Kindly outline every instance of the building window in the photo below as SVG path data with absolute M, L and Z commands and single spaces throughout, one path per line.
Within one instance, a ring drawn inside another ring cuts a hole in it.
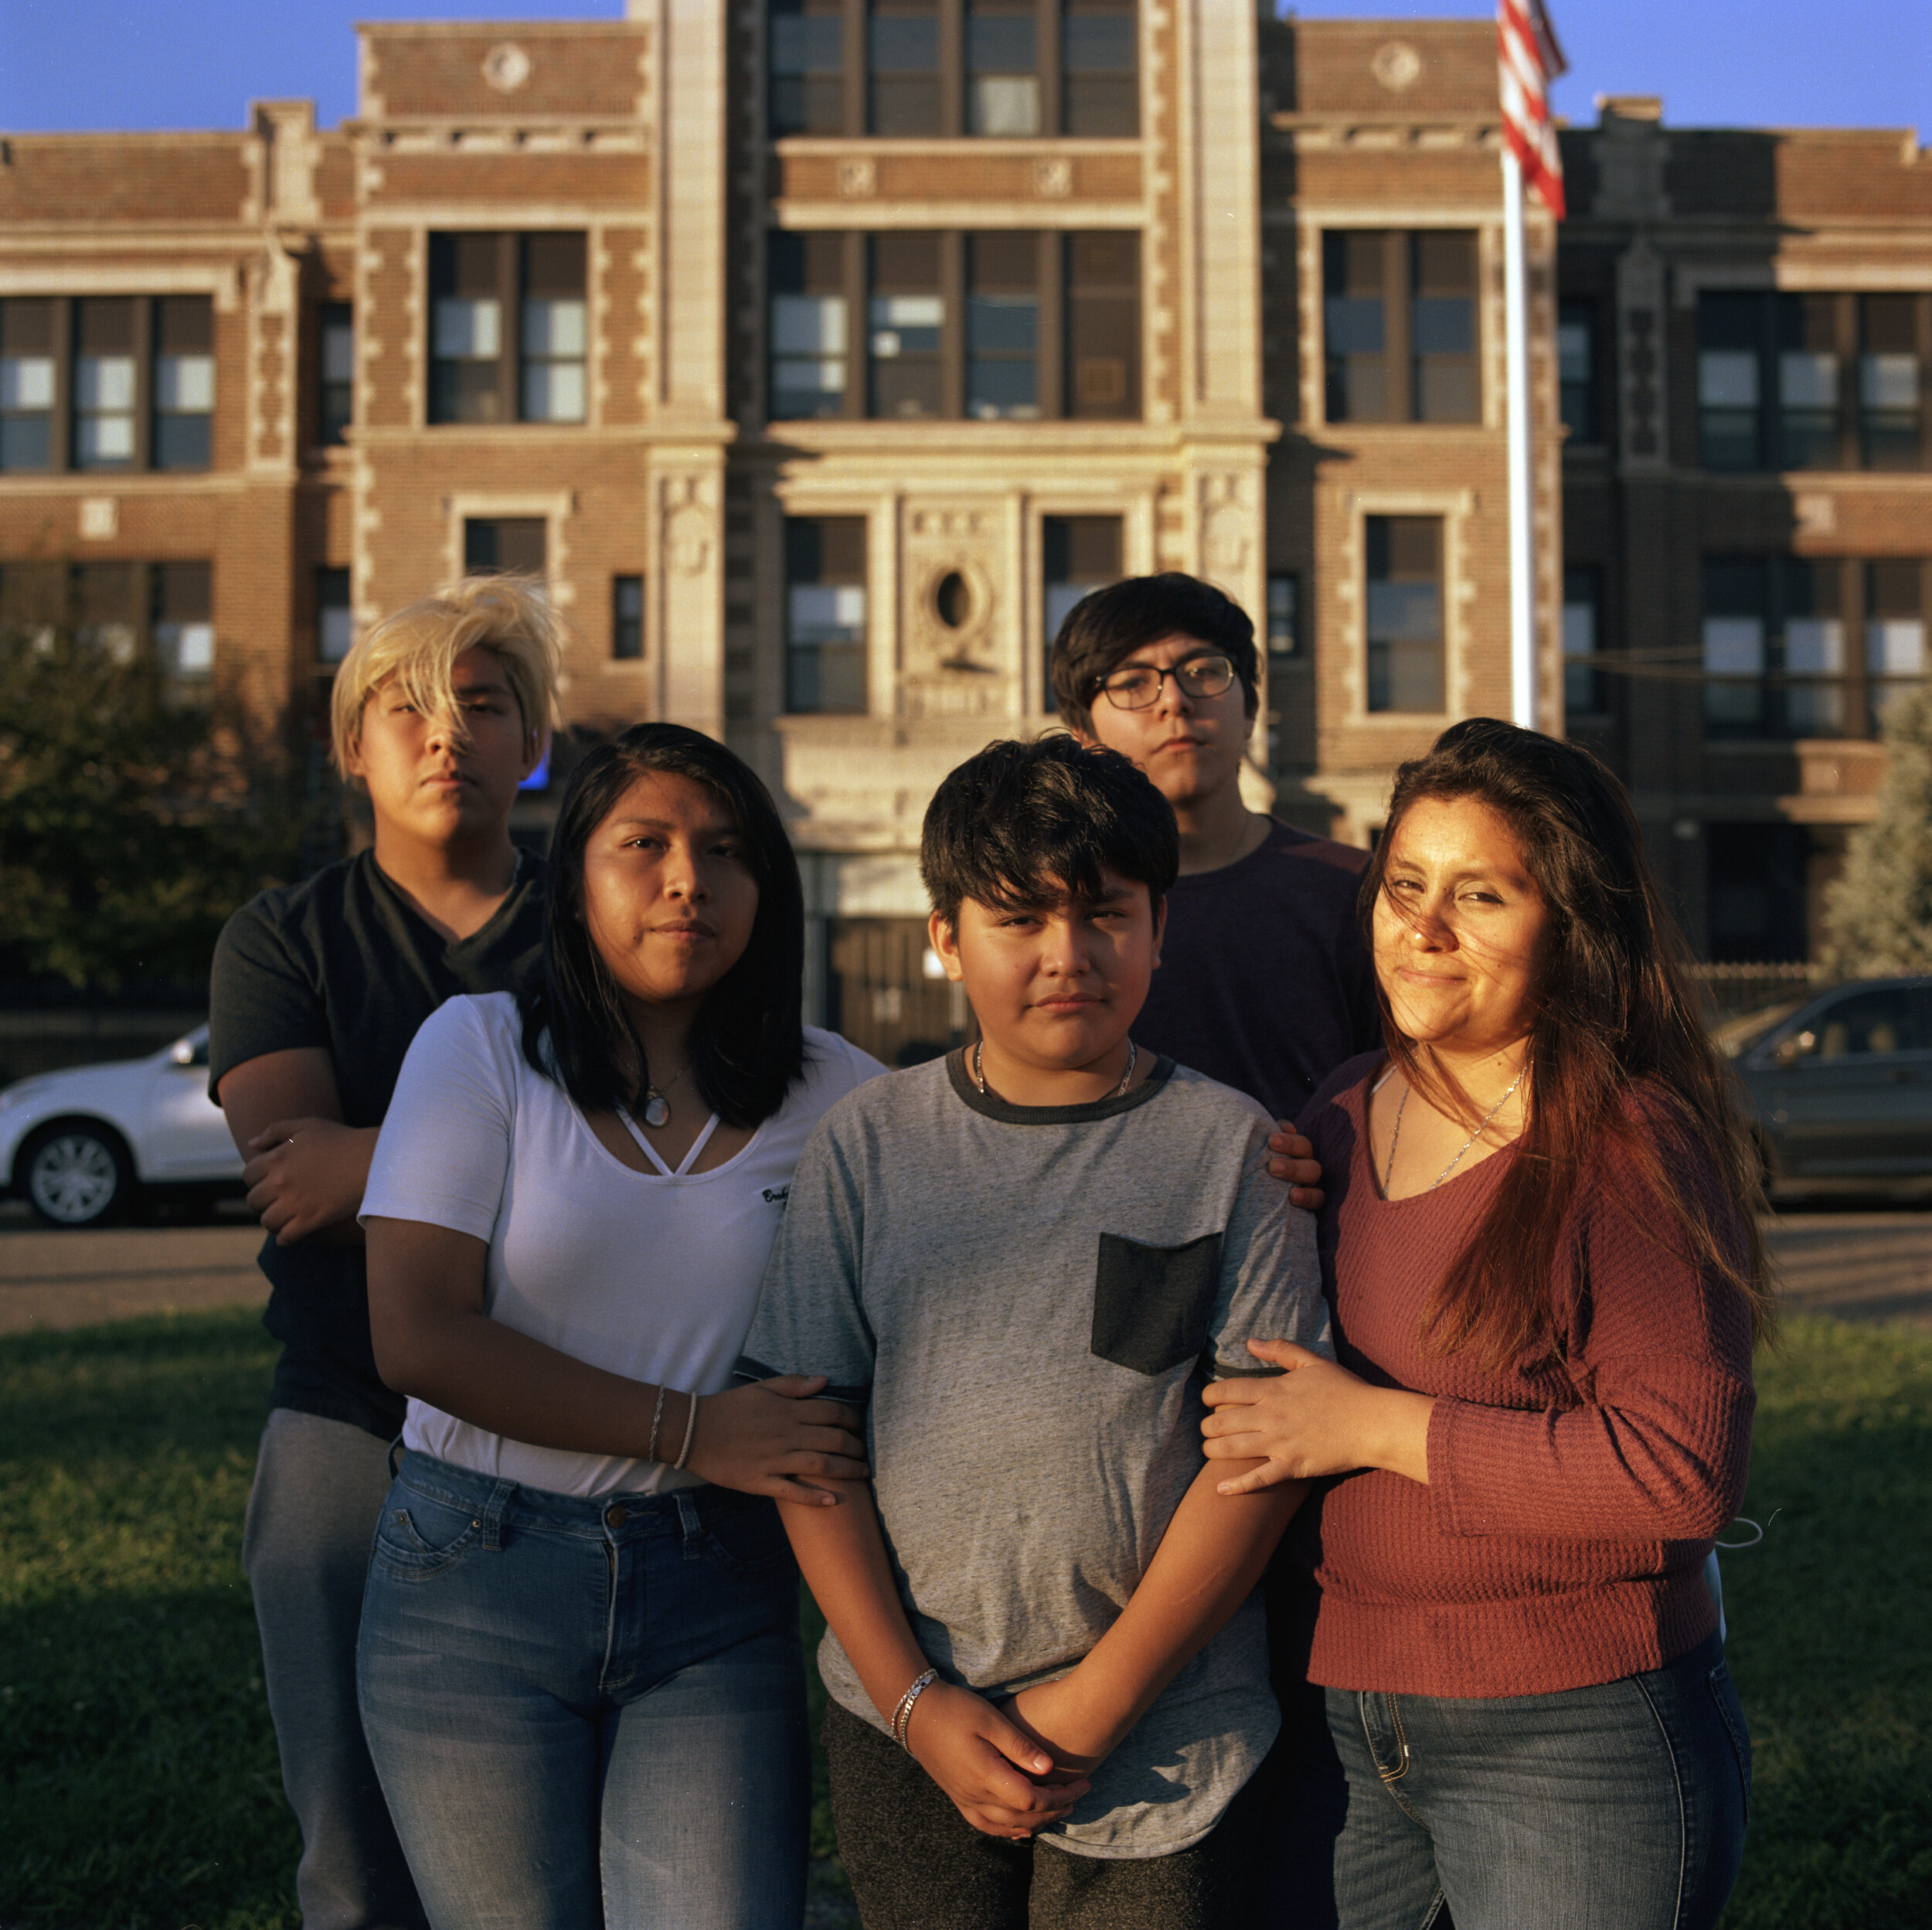
M 520 339 L 522 420 L 530 422 L 580 423 L 586 420 L 587 306 L 586 237 L 581 233 L 532 234 L 522 238 L 522 283 Z
M 212 618 L 212 571 L 206 562 L 181 562 L 156 564 L 151 572 L 151 639 L 156 663 L 165 691 L 179 701 L 204 700 L 212 683 L 215 661 L 215 636 Z
M 1720 291 L 1702 294 L 1699 300 L 1698 382 L 1702 458 L 1705 468 L 1722 470 L 1751 469 L 1764 465 L 1760 420 L 1767 301 L 1763 295 Z
M 1134 234 L 1005 231 L 984 233 L 774 233 L 769 241 L 770 414 L 773 420 L 866 416 L 875 420 L 1132 420 L 1139 415 L 1139 237 Z M 863 335 L 850 326 L 852 311 L 862 303 Z
M 1133 138 L 1139 130 L 1138 19 L 1134 0 L 769 0 L 767 117 L 770 134 L 1022 138 L 1044 135 Z
M 1367 710 L 1371 713 L 1440 713 L 1445 707 L 1445 647 L 1442 574 L 1442 520 L 1434 516 L 1370 516 L 1366 519 L 1366 577 Z
M 1930 465 L 1922 373 L 1932 348 L 1932 298 L 1923 295 L 1799 294 L 1708 290 L 1699 297 L 1698 371 L 1701 454 L 1704 467 L 1718 470 L 1923 469 Z
M 131 468 L 137 461 L 138 359 L 134 301 L 128 298 L 88 298 L 75 302 L 73 461 L 77 469 Z
M 1419 231 L 1330 230 L 1323 236 L 1326 417 L 1332 422 L 1475 422 L 1481 414 L 1475 298 L 1476 248 L 1474 233 L 1458 230 Z
M 355 369 L 353 309 L 348 303 L 332 303 L 322 305 L 319 316 L 318 340 L 320 384 L 318 419 L 320 441 L 325 445 L 342 444 L 353 418 L 353 390 Z
M 546 567 L 546 524 L 543 518 L 466 519 L 464 527 L 464 563 L 466 574 L 509 574 L 542 578 Z
M 124 562 L 73 565 L 70 580 L 70 616 L 75 641 L 83 649 L 98 652 L 117 663 L 134 662 L 145 636 L 151 609 L 147 567 Z
M 155 301 L 153 467 L 160 469 L 202 469 L 209 465 L 215 380 L 212 305 L 206 297 L 167 297 Z
M 1921 297 L 1887 294 L 1860 297 L 1859 382 L 1862 454 L 1866 467 L 1882 470 L 1909 470 L 1927 467 L 1923 389 L 1929 304 Z
M 1838 559 L 1707 558 L 1703 568 L 1704 609 L 1702 642 L 1706 731 L 1712 737 L 1758 738 L 1836 737 L 1865 729 L 1846 650 L 1845 570 Z
M 844 72 L 844 0 L 772 0 L 769 25 L 769 120 L 771 134 L 838 134 L 845 131 Z
M 1778 330 L 1777 362 L 1778 461 L 1786 469 L 1825 469 L 1843 466 L 1845 452 L 1841 448 L 1841 359 L 1838 346 L 1838 301 L 1833 296 L 1778 297 L 1774 312 Z
M 44 470 L 54 467 L 58 366 L 55 305 L 51 300 L 17 298 L 0 301 L 0 471 Z
M 1139 132 L 1137 19 L 1133 0 L 1065 0 L 1061 21 L 1060 61 L 1063 93 L 1060 131 L 1070 135 L 1094 137 L 1134 137 Z
M 940 131 L 941 94 L 939 0 L 872 0 L 868 28 L 868 132 L 878 135 L 919 137 Z
M 316 571 L 317 635 L 317 661 L 325 665 L 338 664 L 347 655 L 354 639 L 350 570 L 347 567 L 324 567 Z
M 791 713 L 863 713 L 866 699 L 866 524 L 864 518 L 787 519 L 785 525 L 786 605 L 786 709 Z
M 1089 593 L 1119 580 L 1123 574 L 1123 526 L 1121 517 L 1111 516 L 1045 516 L 1042 521 L 1043 662 L 1041 709 L 1049 715 L 1056 707 L 1052 683 L 1051 662 L 1053 642 L 1071 610 Z
M 199 470 L 210 466 L 216 380 L 212 301 L 206 296 L 11 299 L 0 303 L 0 470 Z
M 769 237 L 770 413 L 774 420 L 836 417 L 845 413 L 849 345 L 848 237 L 839 233 L 776 232 Z
M 1066 301 L 1066 414 L 1078 420 L 1137 419 L 1141 413 L 1139 363 L 1141 320 L 1139 236 L 1133 233 L 1074 233 L 1065 237 Z
M 431 371 L 430 420 L 434 424 L 578 423 L 586 420 L 586 246 L 583 233 L 566 232 L 522 235 L 489 233 L 434 234 L 430 237 Z
M 1560 304 L 1557 344 L 1561 420 L 1573 443 L 1595 444 L 1603 440 L 1597 416 L 1596 371 L 1597 307 L 1594 301 L 1572 301 Z
M 644 579 L 640 574 L 615 575 L 612 580 L 612 657 L 617 661 L 637 661 L 643 659 L 645 631 Z
M 930 233 L 894 233 L 872 237 L 868 311 L 869 414 L 877 419 L 933 418 L 945 413 L 942 369 L 947 306 L 941 282 L 941 236 Z
M 1036 235 L 1022 233 L 979 235 L 968 237 L 966 311 L 966 414 L 975 420 L 1035 420 L 1039 418 L 1039 247 Z
M 216 654 L 212 611 L 212 569 L 206 560 L 157 563 L 113 562 L 70 565 L 14 565 L 5 569 L 0 614 L 11 627 L 47 636 L 63 623 L 80 648 L 125 665 L 145 658 L 154 665 L 165 696 L 175 702 L 204 701 L 212 682 Z
M 1031 137 L 1040 134 L 1043 121 L 1036 0 L 968 0 L 964 47 L 967 90 L 966 131 L 978 136 Z
M 1926 566 L 1917 560 L 1876 561 L 1866 565 L 1863 573 L 1866 663 L 1869 728 L 1875 733 L 1883 727 L 1885 710 L 1895 697 L 1908 693 L 1922 680 L 1927 669 L 1925 587 Z
M 1270 659 L 1296 657 L 1301 651 L 1300 579 L 1293 574 L 1270 574 L 1267 580 L 1266 649 Z
M 1599 648 L 1601 571 L 1596 565 L 1570 566 L 1564 570 L 1561 637 L 1563 664 L 1563 698 L 1566 713 L 1570 716 L 1592 715 L 1605 710 L 1604 681 L 1595 661 Z

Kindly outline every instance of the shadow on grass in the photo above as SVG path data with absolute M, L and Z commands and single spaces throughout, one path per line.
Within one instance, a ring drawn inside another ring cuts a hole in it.
M 230 1310 L 0 1340 L 0 1925 L 5 1930 L 294 1930 L 295 1829 L 281 1798 L 251 1612 L 238 1561 L 240 1525 L 274 1351 L 250 1311 Z M 1723 1930 L 1900 1930 L 1922 1922 L 1932 1879 L 1932 1659 L 1923 1605 L 1932 1588 L 1932 1337 L 1915 1331 L 1793 1319 L 1787 1354 L 1762 1363 L 1756 1452 L 1746 1513 L 1770 1525 L 1763 1547 L 1725 1558 L 1732 1663 L 1757 1744 L 1756 1803 L 1743 1874 Z M 812 1924 L 851 1924 L 820 1782 L 815 1791 Z
M 1932 1646 L 1925 1606 L 1932 1577 L 1932 1337 L 1912 1330 L 1792 1319 L 1786 1354 L 1760 1362 L 1753 1470 L 1743 1513 L 1769 1527 L 1762 1545 L 1722 1559 L 1730 1625 L 1729 1656 L 1754 1738 L 1754 1804 L 1744 1867 L 1723 1930 L 1887 1930 L 1923 1925 L 1932 1881 Z

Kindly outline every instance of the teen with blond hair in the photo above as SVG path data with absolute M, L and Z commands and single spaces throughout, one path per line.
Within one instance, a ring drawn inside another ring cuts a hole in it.
M 270 1236 L 260 1258 L 272 1289 L 264 1322 L 283 1346 L 248 1508 L 243 1545 L 287 1796 L 303 1831 L 297 1893 L 308 1930 L 420 1925 L 424 1919 L 365 1744 L 355 1696 L 355 1641 L 371 1537 L 389 1479 L 388 1445 L 401 1429 L 404 1403 L 381 1383 L 371 1351 L 364 1239 L 356 1221 L 377 1135 L 407 1050 L 420 1023 L 452 995 L 519 989 L 539 968 L 545 888 L 542 863 L 512 846 L 508 819 L 519 787 L 543 757 L 555 711 L 560 647 L 555 614 L 535 584 L 494 576 L 469 579 L 391 614 L 356 643 L 337 672 L 332 703 L 332 756 L 343 777 L 365 786 L 374 817 L 373 846 L 295 884 L 267 891 L 233 916 L 217 945 L 211 982 L 210 1088 L 245 1159 L 249 1201 Z

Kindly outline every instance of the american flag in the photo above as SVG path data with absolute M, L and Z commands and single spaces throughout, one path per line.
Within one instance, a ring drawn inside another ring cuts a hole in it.
M 1565 199 L 1558 138 L 1549 114 L 1547 87 L 1568 69 L 1542 0 L 1498 0 L 1501 107 L 1504 136 L 1521 166 L 1526 182 L 1558 220 L 1565 215 Z

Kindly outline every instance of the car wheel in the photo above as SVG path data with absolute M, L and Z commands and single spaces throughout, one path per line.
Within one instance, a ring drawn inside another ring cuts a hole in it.
M 29 1143 L 19 1158 L 20 1189 L 36 1215 L 46 1224 L 66 1230 L 99 1226 L 127 1206 L 134 1189 L 128 1159 L 117 1137 L 106 1129 L 82 1122 L 68 1122 L 46 1129 Z

